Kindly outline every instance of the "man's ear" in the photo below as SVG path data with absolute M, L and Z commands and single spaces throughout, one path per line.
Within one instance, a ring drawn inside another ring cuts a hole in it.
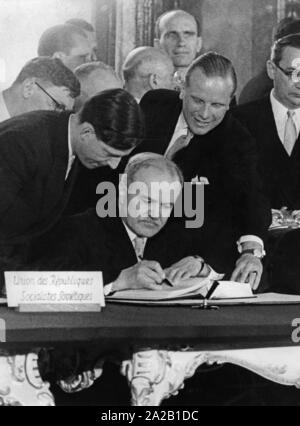
M 270 60 L 268 60 L 266 64 L 267 73 L 270 79 L 274 80 L 275 68 L 275 67 L 274 63 Z
M 184 99 L 185 93 L 185 89 L 183 86 L 180 91 L 179 97 L 182 101 Z
M 51 56 L 54 58 L 57 58 L 61 60 L 63 62 L 66 56 L 67 56 L 64 52 L 60 51 L 56 51 L 58 52 L 53 52 L 55 53 Z
M 197 37 L 197 45 L 196 50 L 198 54 L 200 51 L 201 51 L 203 42 L 201 35 L 200 37 Z
M 151 88 L 151 90 L 154 90 L 158 88 L 157 86 L 158 84 L 157 79 L 157 75 L 152 73 L 151 75 L 150 73 L 149 80 L 149 85 Z
M 26 99 L 32 96 L 36 89 L 38 89 L 38 88 L 35 83 L 35 78 L 31 77 L 33 78 L 28 78 L 23 81 L 22 86 L 22 94 L 25 99 Z
M 153 44 L 155 48 L 160 48 L 160 40 L 157 38 L 155 38 Z

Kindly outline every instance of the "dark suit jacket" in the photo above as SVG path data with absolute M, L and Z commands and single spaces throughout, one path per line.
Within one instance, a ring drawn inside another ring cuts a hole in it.
M 96 188 L 100 182 L 113 182 L 118 188 L 119 180 L 119 174 L 123 172 L 124 168 L 123 163 L 116 169 L 112 169 L 108 166 L 99 167 L 94 169 L 88 169 L 80 163 L 79 164 L 77 176 L 70 195 L 64 214 L 68 216 L 84 212 L 85 211 L 90 208 L 95 208 L 100 197 L 96 192 Z
M 269 206 L 262 192 L 261 184 L 256 168 L 256 161 L 255 144 L 250 135 L 231 114 L 227 113 L 222 123 L 206 135 L 202 136 L 194 136 L 188 146 L 177 153 L 174 160 L 181 167 L 186 181 L 189 181 L 196 175 L 208 178 L 209 185 L 205 186 L 205 217 L 204 228 L 210 228 L 210 221 L 218 231 L 223 225 L 234 230 L 234 238 L 249 234 L 264 237 L 271 220 Z M 140 103 L 146 118 L 146 141 L 137 149 L 141 151 L 150 151 L 164 154 L 173 135 L 178 118 L 182 109 L 182 104 L 177 93 L 165 90 L 157 90 L 146 94 Z M 213 235 L 208 229 L 208 235 Z
M 239 99 L 238 104 L 240 105 L 255 101 L 265 96 L 269 95 L 273 87 L 273 81 L 268 76 L 267 71 L 265 66 L 262 71 L 250 80 L 249 81 L 242 90 Z
M 288 155 L 279 138 L 269 96 L 253 102 L 233 109 L 233 113 L 249 130 L 256 139 L 260 174 L 263 181 L 265 192 L 269 199 L 272 208 L 279 209 L 285 206 L 292 210 L 300 209 L 300 138 L 298 138 L 291 156 Z M 265 263 L 265 269 L 267 273 L 267 279 L 272 291 L 300 294 L 299 280 L 300 274 L 299 254 L 300 232 L 295 230 L 287 233 L 270 233 L 267 246 L 267 257 Z
M 83 213 L 63 219 L 55 229 L 40 242 L 44 248 L 43 257 L 35 260 L 31 267 L 35 269 L 54 270 L 102 270 L 104 277 L 104 283 L 106 284 L 116 279 L 122 270 L 136 264 L 137 260 L 135 252 L 126 230 L 120 218 L 99 218 L 94 209 L 90 209 Z M 189 237 L 175 222 L 170 227 L 162 229 L 158 234 L 147 240 L 144 252 L 144 259 L 157 261 L 165 268 L 187 256 L 197 254 Z M 41 249 L 36 252 L 41 254 Z
M 300 209 L 300 140 L 297 141 L 290 158 L 278 136 L 269 96 L 259 100 L 236 108 L 232 110 L 233 114 L 247 127 L 255 139 L 257 144 L 259 167 L 260 174 L 263 181 L 264 187 L 272 208 L 280 209 L 285 206 L 292 210 L 296 209 Z
M 43 253 L 44 257 L 27 266 L 29 270 L 37 269 L 42 270 L 82 270 L 102 271 L 105 285 L 115 280 L 123 269 L 131 267 L 137 263 L 135 251 L 125 228 L 120 218 L 98 218 L 93 208 L 83 213 L 63 219 L 50 234 L 44 235 L 40 242 L 45 250 L 37 250 L 37 255 Z M 170 227 L 164 228 L 155 236 L 147 240 L 144 252 L 144 259 L 157 261 L 165 268 L 187 256 L 197 254 L 188 235 L 181 232 L 175 223 Z M 78 349 L 68 347 L 62 352 L 57 348 L 51 353 L 53 374 L 56 380 L 78 374 L 82 371 L 93 368 L 94 364 L 99 358 L 99 348 L 87 347 Z
M 76 173 L 76 164 L 74 164 L 67 180 L 65 181 L 68 159 L 68 122 L 69 114 L 62 114 L 46 111 L 36 111 L 15 117 L 0 124 L 0 239 L 1 243 L 20 243 L 48 229 L 58 220 L 62 213 Z

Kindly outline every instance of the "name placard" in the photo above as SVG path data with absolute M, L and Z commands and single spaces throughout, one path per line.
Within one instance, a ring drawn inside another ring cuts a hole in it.
M 8 271 L 4 273 L 5 279 L 7 298 L 7 303 L 9 307 L 18 307 L 22 310 L 27 311 L 92 311 L 98 310 L 105 305 L 103 287 L 102 273 L 86 271 L 80 272 L 66 272 L 14 271 Z

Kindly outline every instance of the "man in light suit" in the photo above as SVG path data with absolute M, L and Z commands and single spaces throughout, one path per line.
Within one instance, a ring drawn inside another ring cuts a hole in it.
M 262 271 L 261 259 L 264 253 L 263 240 L 270 222 L 270 211 L 267 201 L 262 193 L 256 166 L 255 144 L 250 135 L 228 111 L 229 106 L 236 89 L 236 75 L 233 67 L 228 59 L 212 51 L 197 58 L 187 71 L 185 85 L 180 94 L 170 91 L 156 91 L 147 93 L 140 103 L 146 118 L 146 141 L 138 147 L 137 151 L 150 151 L 160 153 L 172 159 L 181 167 L 186 181 L 197 178 L 205 185 L 205 218 L 203 227 L 191 232 L 200 234 L 198 240 L 201 253 L 217 271 L 230 273 L 232 279 L 251 282 L 255 289 L 259 285 Z
M 249 130 L 256 139 L 260 174 L 263 181 L 265 192 L 273 209 L 280 210 L 284 207 L 291 211 L 300 210 L 300 143 L 299 139 L 300 119 L 300 34 L 293 34 L 280 39 L 273 46 L 271 56 L 267 63 L 267 71 L 269 76 L 273 81 L 274 87 L 270 95 L 248 104 L 236 108 L 232 112 Z M 270 246 L 268 262 L 269 281 L 274 289 L 287 292 L 300 292 L 299 280 L 300 274 L 299 263 L 294 254 L 299 252 L 300 241 L 297 230 L 286 233 L 282 233 L 273 241 L 274 236 L 270 235 Z

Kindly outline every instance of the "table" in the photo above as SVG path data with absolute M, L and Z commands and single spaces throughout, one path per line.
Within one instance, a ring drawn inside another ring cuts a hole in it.
M 53 405 L 48 384 L 41 381 L 36 369 L 37 356 L 35 351 L 27 352 L 33 347 L 52 347 L 58 345 L 92 345 L 99 350 L 99 358 L 112 351 L 117 351 L 122 361 L 122 373 L 127 376 L 132 392 L 132 404 L 137 405 L 158 405 L 162 399 L 176 393 L 183 386 L 185 378 L 190 377 L 202 363 L 224 363 L 229 362 L 244 367 L 278 383 L 300 386 L 300 345 L 292 341 L 293 321 L 300 316 L 300 305 L 260 306 L 240 306 L 223 307 L 217 311 L 195 309 L 184 307 L 155 307 L 109 304 L 101 313 L 43 313 L 35 314 L 14 312 L 5 307 L 0 307 L 0 318 L 4 319 L 6 324 L 6 343 L 1 345 L 0 350 L 16 351 L 17 355 L 10 358 L 9 370 L 23 371 L 22 379 L 24 384 L 25 377 L 32 377 L 27 370 L 35 371 L 35 379 L 29 379 L 31 387 L 33 381 L 42 405 Z M 85 372 L 77 382 L 77 388 L 90 386 L 101 374 L 101 364 L 92 372 Z M 1 387 L 2 379 L 0 385 L 0 396 L 5 401 Z M 8 362 L 2 356 L 2 363 Z M 14 372 L 12 381 L 16 381 Z

